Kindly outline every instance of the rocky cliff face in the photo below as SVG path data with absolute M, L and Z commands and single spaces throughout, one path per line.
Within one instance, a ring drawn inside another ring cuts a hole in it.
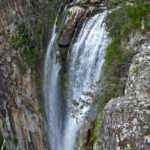
M 3 143 L 5 148 L 10 149 L 28 149 L 26 148 L 33 149 L 44 149 L 45 145 L 44 144 L 43 119 L 39 110 L 39 105 L 36 92 L 35 87 L 32 83 L 31 76 L 31 70 L 29 67 L 26 73 L 22 76 L 19 71 L 19 69 L 16 63 L 16 60 L 17 54 L 15 50 L 9 47 L 9 44 L 7 40 L 2 36 L 1 35 L 0 54 L 1 52 L 0 67 L 1 72 L 0 75 L 0 102 L 0 121 L 1 137 L 1 144 Z
M 42 54 L 42 49 L 41 44 L 39 44 L 42 38 L 42 33 L 45 26 L 41 26 L 45 23 L 44 19 L 47 14 L 47 9 L 48 1 L 16 0 L 7 0 L 5 1 L 0 1 L 0 66 L 0 145 L 1 149 L 16 150 L 34 149 L 38 150 L 42 150 L 47 149 L 46 139 L 46 135 L 44 129 L 44 120 L 42 114 L 40 103 L 43 104 L 43 99 L 39 96 L 40 86 L 37 81 L 40 80 L 40 72 L 37 71 L 36 65 L 40 65 L 40 58 Z M 30 46 L 32 52 L 29 55 L 27 50 L 29 46 Z M 30 45 L 33 41 L 35 41 L 34 45 Z M 32 63 L 36 63 L 35 64 L 33 68 Z M 34 57 L 27 57 L 31 55 Z
M 143 37 L 142 41 L 137 41 L 141 43 L 140 46 L 135 50 L 137 50 L 137 54 L 133 58 L 131 66 L 130 66 L 128 79 L 126 85 L 125 92 L 125 96 L 116 98 L 117 99 L 112 99 L 106 106 L 104 112 L 103 120 L 102 139 L 102 149 L 113 150 L 111 149 L 124 150 L 146 150 L 150 149 L 150 107 L 149 109 L 150 101 L 149 87 L 150 77 L 150 73 L 149 75 L 150 68 L 149 63 L 150 65 L 150 35 L 148 34 Z
M 107 8 L 106 7 L 104 0 L 91 0 L 83 1 L 85 0 L 81 0 L 77 1 L 73 1 L 72 3 L 69 3 L 66 12 L 67 10 L 67 16 L 68 18 L 63 27 L 61 32 L 58 44 L 62 47 L 66 47 L 70 44 L 76 30 L 82 23 L 86 18 L 99 11 L 102 11 Z
M 99 134 L 102 138 L 100 142 L 101 142 L 101 146 L 96 146 L 95 150 L 99 149 L 116 150 L 146 150 L 150 149 L 150 126 L 149 121 L 150 117 L 149 106 L 150 102 L 149 87 L 150 76 L 149 75 L 149 64 L 150 64 L 149 60 L 150 40 L 149 42 L 150 37 L 149 30 L 149 11 L 148 15 L 144 16 L 144 12 L 141 16 L 141 20 L 139 18 L 138 29 L 136 25 L 133 29 L 130 25 L 130 33 L 126 34 L 128 38 L 127 46 L 124 45 L 122 48 L 126 51 L 133 51 L 137 54 L 131 60 L 129 69 L 127 72 L 128 77 L 125 81 L 125 87 L 121 96 L 111 99 L 105 107 L 103 114 L 103 119 L 102 128 Z M 139 5 L 135 11 L 135 12 L 139 12 L 139 6 L 145 9 L 150 4 L 145 1 L 145 6 L 141 3 L 136 5 Z M 124 42 L 122 39 L 121 43 L 123 44 Z M 134 14 L 132 17 L 135 18 Z

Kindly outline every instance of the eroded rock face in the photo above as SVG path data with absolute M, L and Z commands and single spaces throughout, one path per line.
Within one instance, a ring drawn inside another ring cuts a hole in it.
M 5 142 L 4 146 L 8 149 L 14 149 L 23 150 L 28 148 L 33 149 L 40 150 L 45 149 L 44 140 L 43 119 L 40 111 L 39 104 L 34 85 L 32 84 L 30 67 L 28 70 L 26 74 L 22 77 L 22 76 L 19 71 L 19 69 L 16 63 L 17 52 L 9 47 L 9 44 L 5 38 L 1 36 L 0 38 L 4 41 L 0 44 L 0 131 L 3 135 L 3 139 Z
M 30 26 L 31 21 L 34 24 L 37 18 L 33 12 L 42 8 L 47 4 L 47 1 L 40 0 L 35 2 L 28 0 L 29 1 L 23 0 L 8 0 L 4 1 L 0 1 L 0 46 L 0 137 L 1 141 L 0 142 L 0 148 L 3 142 L 4 149 L 13 150 L 27 150 L 25 149 L 34 150 L 43 150 L 47 149 L 44 127 L 44 120 L 40 108 L 39 101 L 43 101 L 38 98 L 36 85 L 33 81 L 32 76 L 32 71 L 29 65 L 27 69 L 22 75 L 21 70 L 17 60 L 21 59 L 20 54 L 22 47 L 17 48 L 19 49 L 12 48 L 11 41 L 12 37 L 14 37 L 18 33 L 17 29 L 17 24 L 21 23 L 26 19 L 26 25 Z M 41 7 L 36 7 L 38 5 Z
M 58 43 L 60 47 L 67 47 L 69 46 L 71 42 L 76 29 L 77 29 L 78 25 L 82 24 L 82 23 L 86 18 L 86 17 L 90 15 L 95 11 L 98 9 L 105 9 L 104 5 L 103 0 L 94 0 L 86 1 L 78 0 L 80 1 L 75 1 L 75 3 L 68 9 L 68 13 L 67 18 L 68 18 L 62 29 L 59 39 Z M 101 5 L 98 5 L 99 4 Z
M 133 61 L 130 67 L 128 81 L 127 80 L 127 85 L 125 91 L 125 96 L 113 99 L 106 105 L 104 112 L 103 118 L 102 139 L 102 149 L 105 150 L 149 150 L 150 148 L 150 45 L 148 40 L 150 36 L 147 36 L 147 38 L 140 47 L 137 51 L 139 52 L 133 59 Z
M 65 47 L 69 46 L 70 43 L 72 39 L 74 33 L 77 26 L 87 15 L 87 10 L 82 7 L 76 6 L 70 8 L 68 14 L 69 12 L 69 16 L 68 16 L 69 18 L 66 24 L 65 24 L 59 39 L 59 46 Z

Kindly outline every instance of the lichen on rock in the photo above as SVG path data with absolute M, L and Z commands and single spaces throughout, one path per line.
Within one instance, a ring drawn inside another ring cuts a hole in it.
M 150 144 L 149 140 L 150 134 L 150 112 L 149 108 L 150 104 L 150 93 L 149 95 L 150 76 L 149 71 L 150 73 L 150 47 L 149 43 L 147 39 L 141 46 L 138 54 L 134 56 L 132 63 L 129 70 L 129 75 L 125 91 L 125 96 L 113 99 L 107 104 L 104 110 L 103 122 L 102 135 L 102 149 L 106 149 L 109 150 L 113 149 L 128 150 L 134 150 L 132 149 L 141 150 L 146 150 L 150 149 Z M 136 71 L 133 71 L 133 68 L 136 68 Z M 146 37 L 148 38 L 149 36 Z
M 34 149 L 41 150 L 47 149 L 46 134 L 44 130 L 44 118 L 41 109 L 42 97 L 40 97 L 38 92 L 41 87 L 39 86 L 40 76 L 39 72 L 40 66 L 37 71 L 34 66 L 36 66 L 38 62 L 40 65 L 40 59 L 42 50 L 42 36 L 46 26 L 42 26 L 42 25 L 47 17 L 47 15 L 42 15 L 47 11 L 48 1 L 37 1 L 35 2 L 31 0 L 26 1 L 18 0 L 15 1 L 11 0 L 5 1 L 0 1 L 0 42 L 0 134 L 1 138 L 0 145 L 5 149 L 12 150 L 10 149 L 23 150 L 28 149 L 32 150 Z M 23 51 L 27 50 L 28 54 L 25 57 Z M 20 31 L 20 26 L 24 27 Z

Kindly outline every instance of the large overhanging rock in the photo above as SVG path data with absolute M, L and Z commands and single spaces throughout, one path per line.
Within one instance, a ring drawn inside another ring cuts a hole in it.
M 149 150 L 150 148 L 150 45 L 145 43 L 141 46 L 140 53 L 135 56 L 132 64 L 129 71 L 129 77 L 127 82 L 127 86 L 125 92 L 125 96 L 114 99 L 111 100 L 106 106 L 104 112 L 103 118 L 102 141 L 102 149 L 105 150 Z
M 68 10 L 68 20 L 64 25 L 60 34 L 58 44 L 61 47 L 68 47 L 70 44 L 76 28 L 77 28 L 78 24 L 80 24 L 87 16 L 91 14 L 100 7 L 102 10 L 106 7 L 104 7 L 104 0 L 78 0 L 73 2 L 71 9 L 70 7 Z
M 69 46 L 70 43 L 72 39 L 72 37 L 76 28 L 78 24 L 79 23 L 86 18 L 87 14 L 87 10 L 84 8 L 79 6 L 75 6 L 70 8 L 68 14 L 70 15 L 68 16 L 69 18 L 66 24 L 65 24 L 63 29 L 62 30 L 59 40 L 59 46 L 65 47 Z

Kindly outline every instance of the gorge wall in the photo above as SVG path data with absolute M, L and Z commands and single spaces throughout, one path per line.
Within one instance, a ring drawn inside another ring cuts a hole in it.
M 38 150 L 42 150 L 47 149 L 47 145 L 46 132 L 44 131 L 43 106 L 43 100 L 41 92 L 42 68 L 41 66 L 44 49 L 46 46 L 46 40 L 49 35 L 53 22 L 52 13 L 56 8 L 56 3 L 41 0 L 37 1 L 31 0 L 9 0 L 3 1 L 0 1 L 0 68 L 0 141 L 1 149 L 16 150 L 34 149 Z
M 136 48 L 137 54 L 134 56 L 129 70 L 128 79 L 126 83 L 126 87 L 124 92 L 124 96 L 113 99 L 106 105 L 104 112 L 102 130 L 102 149 L 107 150 L 115 149 L 122 150 L 126 149 L 147 150 L 150 148 L 150 112 L 149 107 L 150 103 L 149 84 L 150 79 L 149 68 L 150 54 L 149 56 L 150 48 L 149 38 L 150 34 L 146 34 L 144 37 L 140 36 L 137 40 L 137 46 L 140 42 L 140 45 Z
M 150 150 L 150 88 L 149 84 L 150 80 L 150 15 L 150 5 L 148 0 L 140 1 L 128 0 L 123 2 L 119 0 L 74 0 L 70 1 L 52 0 L 1 0 L 0 3 L 0 144 L 1 150 L 43 150 L 48 149 L 47 131 L 45 127 L 47 123 L 44 118 L 44 99 L 42 93 L 42 84 L 43 61 L 45 53 L 57 13 L 65 10 L 66 21 L 58 22 L 60 28 L 58 42 L 61 63 L 65 66 L 66 56 L 73 40 L 75 39 L 82 24 L 86 19 L 97 13 L 107 9 L 110 10 L 106 19 L 106 26 L 112 41 L 106 50 L 106 54 L 103 75 L 100 84 L 99 94 L 94 98 L 94 106 L 97 110 L 96 115 L 82 126 L 77 136 L 76 145 L 77 150 Z M 64 89 L 64 82 L 61 87 Z

